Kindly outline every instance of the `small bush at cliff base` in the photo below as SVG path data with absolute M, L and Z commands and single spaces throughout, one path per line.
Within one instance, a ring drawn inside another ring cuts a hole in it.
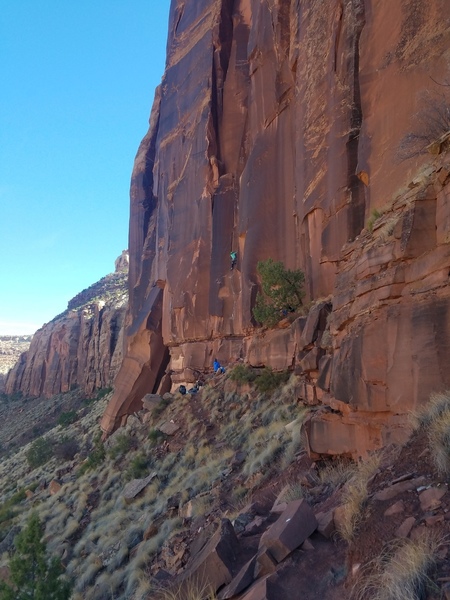
M 275 372 L 269 367 L 254 369 L 248 366 L 240 364 L 235 366 L 231 371 L 229 376 L 230 380 L 240 383 L 245 383 L 254 384 L 257 390 L 262 393 L 272 391 L 287 381 L 290 375 L 289 371 Z
M 15 539 L 16 552 L 10 562 L 10 583 L 0 582 L 0 600 L 68 600 L 71 595 L 71 586 L 68 581 L 61 578 L 63 568 L 59 560 L 55 558 L 48 559 L 46 555 L 46 544 L 42 541 L 43 533 L 43 528 L 36 514 L 32 514 L 28 521 L 26 526 Z
M 259 275 L 261 279 L 262 294 L 258 292 L 253 313 L 254 319 L 266 327 L 272 327 L 286 315 L 290 312 L 294 312 L 301 307 L 304 295 L 303 287 L 304 281 L 304 276 L 303 272 L 299 270 L 293 271 L 285 268 L 282 262 L 276 262 L 269 258 L 268 260 L 258 262 L 257 269 Z
M 266 392 L 270 392 L 274 390 L 284 383 L 286 383 L 290 376 L 289 371 L 275 372 L 270 368 L 264 368 L 258 375 L 255 380 L 255 385 L 258 391 L 263 393 Z
M 242 364 L 238 364 L 230 371 L 229 378 L 233 381 L 240 383 L 251 383 L 255 381 L 257 374 L 254 370 L 247 366 Z

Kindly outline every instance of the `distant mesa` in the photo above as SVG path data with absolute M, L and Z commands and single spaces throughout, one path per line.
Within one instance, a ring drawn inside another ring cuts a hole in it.
M 129 254 L 128 250 L 123 250 L 121 254 L 115 261 L 115 272 L 117 273 L 121 272 L 124 273 L 128 273 L 129 263 Z
M 123 327 L 128 299 L 128 253 L 125 249 L 115 262 L 115 272 L 107 275 L 78 294 L 68 302 L 68 309 L 55 317 L 35 333 L 30 346 L 31 335 L 26 347 L 17 353 L 6 377 L 5 390 L 9 395 L 20 391 L 25 396 L 42 396 L 47 397 L 79 387 L 88 395 L 99 389 L 111 386 L 122 360 L 123 336 Z

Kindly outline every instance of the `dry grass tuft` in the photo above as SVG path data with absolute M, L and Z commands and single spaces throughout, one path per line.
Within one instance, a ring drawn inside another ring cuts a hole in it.
M 289 502 L 297 500 L 304 498 L 307 501 L 311 501 L 311 495 L 309 492 L 307 487 L 303 485 L 299 482 L 292 482 L 288 487 L 285 494 L 283 495 L 283 499 L 285 502 Z
M 426 430 L 431 454 L 438 472 L 445 475 L 450 473 L 450 391 L 442 393 L 436 393 L 431 395 L 429 403 L 420 411 L 414 415 L 416 426 Z
M 396 540 L 388 546 L 382 554 L 368 565 L 356 585 L 352 595 L 353 600 L 419 600 L 426 597 L 426 590 L 431 582 L 430 575 L 437 560 L 437 553 L 444 541 L 443 536 L 433 530 L 425 530 L 418 539 L 412 540 L 408 539 Z
M 349 481 L 357 469 L 357 464 L 349 460 L 336 460 L 331 462 L 319 470 L 319 479 L 322 484 L 328 484 L 333 490 L 340 487 Z
M 368 497 L 368 484 L 379 468 L 381 460 L 381 454 L 374 454 L 368 459 L 360 463 L 357 467 L 353 475 L 348 481 L 342 495 L 342 512 L 339 524 L 338 531 L 341 537 L 348 542 L 352 541 L 362 520 Z
M 208 584 L 203 584 L 194 581 L 190 581 L 174 589 L 166 590 L 162 590 L 157 596 L 157 600 L 217 600 L 217 597 L 215 593 Z

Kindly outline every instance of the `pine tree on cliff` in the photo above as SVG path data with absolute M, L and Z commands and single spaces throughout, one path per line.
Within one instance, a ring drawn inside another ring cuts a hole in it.
M 36 514 L 32 514 L 25 527 L 15 539 L 16 552 L 9 563 L 10 573 L 10 583 L 0 582 L 0 600 L 68 600 L 71 595 L 71 586 L 68 581 L 61 578 L 64 570 L 59 560 L 55 558 L 48 559 L 46 555 L 46 544 L 42 541 L 43 533 L 43 527 Z
M 279 321 L 289 312 L 295 312 L 301 307 L 304 295 L 303 287 L 304 281 L 304 275 L 302 271 L 298 270 L 293 271 L 285 268 L 282 262 L 276 262 L 269 258 L 268 260 L 258 262 L 257 266 L 257 270 L 261 280 L 262 294 L 258 292 L 253 313 L 255 320 L 268 327 L 272 327 Z

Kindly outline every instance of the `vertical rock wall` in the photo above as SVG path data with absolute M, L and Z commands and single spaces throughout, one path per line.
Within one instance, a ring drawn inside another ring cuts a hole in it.
M 166 70 L 155 96 L 149 131 L 137 153 L 131 186 L 130 241 L 130 303 L 124 363 L 116 381 L 116 392 L 101 426 L 111 432 L 131 407 L 138 407 L 143 392 L 155 390 L 166 367 L 180 373 L 187 367 L 205 368 L 216 353 L 225 361 L 247 352 L 242 340 L 254 330 L 251 311 L 257 289 L 256 263 L 270 257 L 305 271 L 309 299 L 334 295 L 343 257 L 341 248 L 357 239 L 373 210 L 387 204 L 428 158 L 419 155 L 400 161 L 399 149 L 406 134 L 410 132 L 423 94 L 433 82 L 448 79 L 450 5 L 444 0 L 381 0 L 375 3 L 362 0 L 226 0 L 173 0 L 171 5 Z M 237 267 L 230 271 L 229 251 L 238 253 Z M 342 348 L 343 340 L 338 336 L 335 348 Z M 350 400 L 342 390 L 340 401 Z M 169 347 L 171 364 L 163 349 Z

